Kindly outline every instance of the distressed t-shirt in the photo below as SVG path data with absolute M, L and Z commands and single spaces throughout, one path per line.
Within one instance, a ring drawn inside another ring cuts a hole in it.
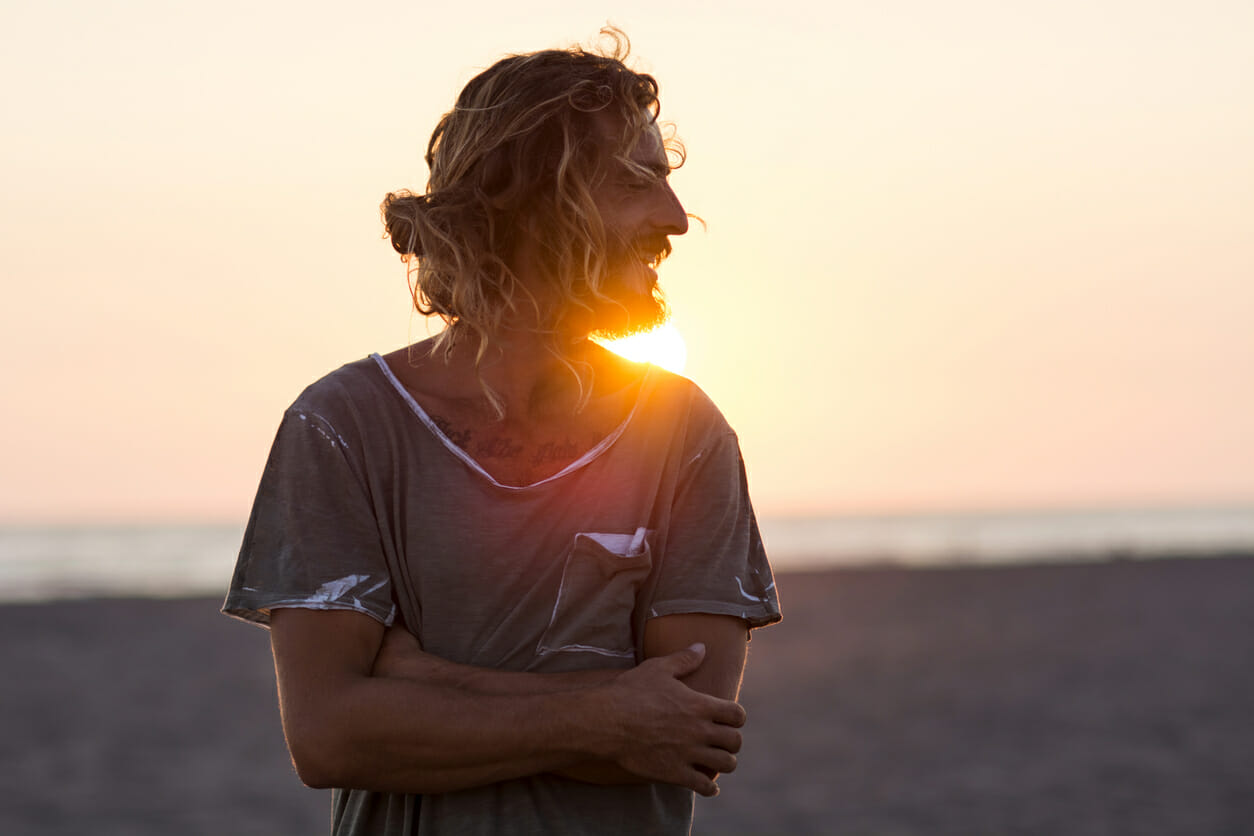
M 501 485 L 441 432 L 377 354 L 342 367 L 306 389 L 285 413 L 264 472 L 223 611 L 265 625 L 273 607 L 357 610 L 389 626 L 399 615 L 426 651 L 449 661 L 504 670 L 543 672 L 631 666 L 641 661 L 644 624 L 651 617 L 681 613 L 709 613 L 741 617 L 753 628 L 780 619 L 775 587 L 751 507 L 736 436 L 712 402 L 689 380 L 649 366 L 631 414 L 611 435 L 559 473 L 525 487 Z M 687 834 L 692 815 L 692 791 L 669 785 L 598 786 L 547 774 L 454 792 L 419 797 L 338 789 L 334 794 L 334 834 Z

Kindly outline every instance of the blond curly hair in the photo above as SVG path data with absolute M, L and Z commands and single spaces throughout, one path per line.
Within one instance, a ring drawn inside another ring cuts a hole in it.
M 649 126 L 656 125 L 660 109 L 656 79 L 625 66 L 631 45 L 623 32 L 609 26 L 601 31 L 603 48 L 594 52 L 577 46 L 508 56 L 473 78 L 460 93 L 454 108 L 441 118 L 430 139 L 425 158 L 431 172 L 424 194 L 402 191 L 387 194 L 381 208 L 387 235 L 407 265 L 414 304 L 420 314 L 440 317 L 448 326 L 435 340 L 446 353 L 465 334 L 477 336 L 479 360 L 512 311 L 522 304 L 532 304 L 542 331 L 556 333 L 568 312 L 607 301 L 603 291 L 609 241 L 592 196 L 614 163 L 632 167 L 631 153 Z M 541 245 L 540 276 L 555 303 L 544 309 L 518 280 L 506 260 L 522 234 Z M 684 148 L 669 129 L 663 141 L 671 169 L 683 164 Z M 603 138 L 606 116 L 622 129 L 615 147 L 608 147 Z

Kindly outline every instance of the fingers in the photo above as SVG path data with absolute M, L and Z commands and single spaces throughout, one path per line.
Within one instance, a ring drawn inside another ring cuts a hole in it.
M 724 751 L 716 749 L 710 749 L 703 753 L 699 761 L 692 766 L 692 770 L 687 776 L 683 784 L 704 797 L 712 797 L 719 794 L 719 788 L 715 780 L 722 774 L 732 773 L 736 768 L 737 761 L 736 757 Z
M 746 713 L 738 703 L 695 690 L 679 680 L 700 667 L 705 657 L 705 646 L 698 643 L 685 649 L 649 659 L 616 679 L 623 687 L 619 692 L 632 707 L 632 731 L 623 741 L 625 748 L 613 756 L 629 771 L 653 780 L 680 785 L 706 797 L 718 795 L 717 776 L 736 770 L 742 742 L 741 728 L 746 722 Z
M 708 778 L 697 772 L 698 780 L 690 788 L 704 797 L 713 797 L 719 795 L 719 788 L 713 779 Z
M 709 745 L 732 754 L 738 753 L 742 746 L 742 734 L 734 728 L 719 725 L 714 728 L 710 734 Z
M 719 789 L 715 781 L 718 772 L 706 773 L 700 768 L 693 767 L 687 770 L 679 784 L 705 797 L 712 797 L 718 795 Z
M 697 670 L 704 659 L 705 653 L 705 644 L 698 642 L 684 649 L 664 656 L 656 657 L 659 664 L 667 673 L 677 678 L 681 678 Z
M 685 786 L 703 796 L 710 797 L 718 795 L 719 791 L 716 781 L 720 774 L 727 774 L 733 772 L 738 764 L 737 756 L 723 749 L 710 747 L 700 751 L 692 766 L 695 774 L 689 774 Z
M 747 719 L 747 715 L 743 707 L 737 702 L 710 697 L 713 702 L 710 708 L 711 718 L 718 723 L 735 728 L 743 727 Z
M 732 773 L 738 765 L 738 756 L 720 748 L 709 747 L 699 750 L 694 763 L 704 774 L 707 770 L 716 774 L 721 773 Z

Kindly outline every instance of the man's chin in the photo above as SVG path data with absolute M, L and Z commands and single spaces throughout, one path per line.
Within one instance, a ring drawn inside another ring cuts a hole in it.
M 638 298 L 622 305 L 608 304 L 595 315 L 593 335 L 599 339 L 614 340 L 653 330 L 666 322 L 670 314 L 664 303 L 650 295 L 648 298 Z

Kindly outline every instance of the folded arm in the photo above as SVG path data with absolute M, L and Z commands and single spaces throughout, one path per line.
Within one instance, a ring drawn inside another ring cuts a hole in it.
M 707 795 L 717 792 L 710 774 L 734 768 L 744 716 L 738 704 L 691 688 L 680 680 L 702 669 L 703 652 L 687 649 L 654 658 L 628 671 L 589 671 L 566 674 L 510 673 L 454 664 L 419 651 L 391 655 L 390 670 L 372 676 L 384 642 L 384 627 L 370 617 L 353 612 L 279 608 L 272 613 L 271 633 L 284 729 L 297 772 L 306 784 L 413 793 L 450 791 L 543 772 L 567 770 L 588 762 L 613 763 L 639 780 L 673 782 Z
M 705 657 L 697 669 L 681 677 L 680 681 L 695 691 L 730 701 L 737 700 L 746 658 L 748 627 L 742 619 L 727 616 L 693 613 L 657 617 L 647 621 L 644 638 L 644 651 L 646 658 L 661 658 L 699 642 L 706 647 Z M 646 779 L 615 762 L 603 759 L 582 762 L 555 770 L 559 774 L 579 780 L 603 784 L 637 783 Z M 697 769 L 713 783 L 719 773 L 735 770 L 739 741 L 738 737 L 735 748 L 727 749 L 722 766 L 696 765 Z M 716 784 L 712 792 L 702 793 L 708 795 L 718 793 Z

